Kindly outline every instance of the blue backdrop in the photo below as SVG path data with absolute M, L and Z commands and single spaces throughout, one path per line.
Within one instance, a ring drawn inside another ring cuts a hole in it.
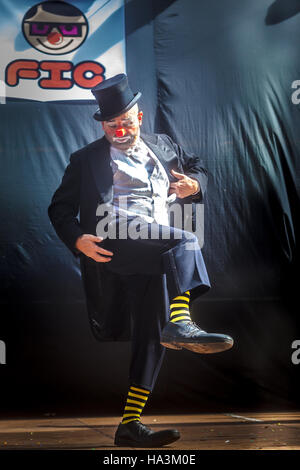
M 209 183 L 205 203 L 205 234 L 203 251 L 213 288 L 193 306 L 193 317 L 203 329 L 228 333 L 236 339 L 234 349 L 219 355 L 203 356 L 188 352 L 168 351 L 148 411 L 159 409 L 189 411 L 295 408 L 299 406 L 298 387 L 300 366 L 292 362 L 292 342 L 300 337 L 298 306 L 299 169 L 299 132 L 300 120 L 296 81 L 300 79 L 300 4 L 294 0 L 133 0 L 125 2 L 126 65 L 132 89 L 143 93 L 140 106 L 144 113 L 144 132 L 166 132 L 178 143 L 202 157 L 209 172 Z M 1 218 L 1 296 L 0 339 L 5 341 L 7 349 L 7 365 L 0 365 L 2 392 L 1 407 L 5 410 L 38 410 L 47 412 L 68 409 L 122 412 L 122 398 L 126 393 L 130 343 L 100 343 L 92 336 L 87 317 L 78 262 L 57 237 L 47 217 L 47 207 L 67 165 L 70 153 L 101 136 L 101 127 L 92 117 L 97 107 L 92 101 L 47 103 L 11 99 L 0 106 Z

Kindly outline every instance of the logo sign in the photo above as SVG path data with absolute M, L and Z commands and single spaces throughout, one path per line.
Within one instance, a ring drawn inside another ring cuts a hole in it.
M 88 31 L 88 23 L 83 13 L 77 8 L 69 3 L 57 4 L 57 2 L 50 2 L 50 5 L 41 3 L 33 7 L 25 14 L 22 24 L 22 28 L 24 36 L 31 46 L 44 53 L 53 55 L 66 54 L 75 50 L 83 43 L 86 38 Z
M 90 89 L 98 84 L 106 78 L 125 71 L 125 40 L 124 17 L 124 0 L 76 0 L 71 3 L 62 1 L 45 1 L 38 3 L 33 3 L 28 9 L 28 0 L 12 0 L 9 9 L 4 7 L 4 0 L 0 0 L 0 6 L 3 1 L 4 17 L 7 21 L 0 20 L 0 35 L 3 53 L 1 57 L 4 73 L 0 78 L 5 84 L 5 95 L 9 97 L 38 100 L 42 101 L 84 99 L 93 99 Z M 20 7 L 23 11 L 20 15 Z

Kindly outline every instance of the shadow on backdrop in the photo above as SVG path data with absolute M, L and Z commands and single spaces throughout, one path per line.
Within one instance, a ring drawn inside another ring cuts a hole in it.
M 144 14 L 141 14 L 141 6 L 142 2 L 139 0 L 125 0 L 126 10 L 126 15 L 128 19 L 132 18 L 135 21 L 126 22 L 126 34 L 129 35 L 140 28 L 154 20 L 157 16 L 172 5 L 177 0 L 154 0 L 149 3 L 152 3 L 152 8 L 146 8 L 144 4 L 142 9 Z M 137 12 L 139 13 L 137 16 Z
M 265 25 L 274 25 L 282 22 L 294 16 L 300 12 L 300 0 L 276 0 L 268 9 L 267 14 L 265 20 Z

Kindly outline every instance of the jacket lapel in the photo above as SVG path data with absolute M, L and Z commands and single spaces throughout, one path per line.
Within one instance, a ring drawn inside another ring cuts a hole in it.
M 152 136 L 142 134 L 141 137 L 146 144 L 154 153 L 160 161 L 164 168 L 170 181 L 173 182 L 177 180 L 172 174 L 170 170 L 173 168 L 175 169 L 174 162 L 174 154 L 177 159 L 175 152 L 173 151 L 163 142 L 163 147 L 155 142 L 154 141 Z
M 113 174 L 111 166 L 110 151 L 109 152 L 110 147 L 109 143 L 105 137 L 98 140 L 91 144 L 87 156 L 92 174 L 98 191 L 101 198 L 101 202 L 110 202 L 113 197 Z

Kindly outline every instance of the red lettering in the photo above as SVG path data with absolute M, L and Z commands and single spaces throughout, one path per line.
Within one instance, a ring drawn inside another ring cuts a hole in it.
M 39 66 L 39 62 L 34 60 L 15 60 L 8 65 L 6 69 L 6 75 L 5 80 L 7 84 L 11 86 L 15 86 L 19 84 L 19 78 L 31 79 L 35 79 L 39 78 L 40 74 L 38 70 Z
M 25 59 L 12 61 L 6 68 L 6 84 L 10 86 L 15 86 L 19 84 L 19 79 L 31 79 L 35 80 L 41 76 L 40 70 L 49 72 L 48 78 L 41 78 L 39 81 L 39 87 L 46 89 L 70 89 L 75 84 L 80 87 L 86 89 L 90 89 L 103 81 L 104 79 L 105 68 L 100 64 L 96 62 L 90 61 L 81 62 L 74 67 L 72 62 L 66 61 L 43 61 L 39 62 L 34 60 L 28 60 Z M 64 73 L 69 71 L 71 71 L 72 78 L 64 78 Z M 88 73 L 92 75 L 89 78 L 87 75 Z
M 104 73 L 104 69 L 99 63 L 90 61 L 86 61 L 79 64 L 74 68 L 73 73 L 73 78 L 76 84 L 82 88 L 86 88 L 89 89 L 101 83 L 104 79 L 103 75 Z M 87 72 L 92 72 L 93 76 L 89 78 L 85 76 Z
M 40 66 L 41 70 L 45 70 L 50 72 L 50 78 L 44 78 L 39 81 L 39 85 L 43 88 L 48 89 L 68 89 L 72 87 L 73 83 L 71 79 L 63 78 L 63 72 L 72 70 L 72 62 L 56 61 L 41 61 Z

